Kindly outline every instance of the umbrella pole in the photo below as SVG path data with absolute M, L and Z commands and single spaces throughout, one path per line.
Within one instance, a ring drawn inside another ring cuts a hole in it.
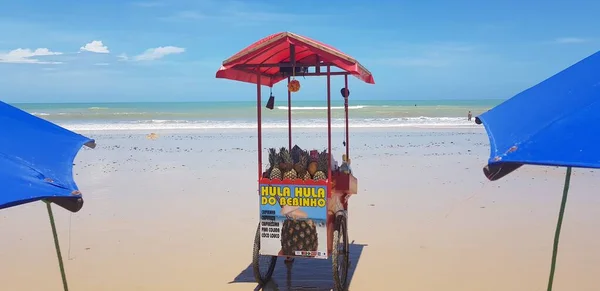
M 562 199 L 559 214 L 558 220 L 555 233 L 553 248 L 553 252 L 552 257 L 550 274 L 548 284 L 547 291 L 551 291 L 553 283 L 554 275 L 555 270 L 558 251 L 559 240 L 562 223 L 569 190 L 572 167 L 567 167 L 564 186 Z
M 57 257 L 59 264 L 62 280 L 64 291 L 68 291 L 68 287 L 67 282 L 65 270 L 59 244 L 58 236 L 55 224 L 53 213 L 51 206 L 51 202 L 48 201 L 44 201 L 46 204 L 53 235 Z

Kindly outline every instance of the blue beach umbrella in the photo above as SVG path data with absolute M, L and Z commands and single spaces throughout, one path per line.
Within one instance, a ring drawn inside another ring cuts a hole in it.
M 73 179 L 72 168 L 74 159 L 83 144 L 94 149 L 95 145 L 94 140 L 75 133 L 0 101 L 0 210 L 6 208 L 41 200 L 46 203 L 52 229 L 63 282 L 64 290 L 68 289 L 51 206 L 52 202 L 72 212 L 78 212 L 83 207 L 83 199 Z
M 600 101 L 600 51 L 599 51 L 540 83 L 520 93 L 476 118 L 476 123 L 484 125 L 490 141 L 491 154 L 487 165 L 484 169 L 484 174 L 492 181 L 497 180 L 514 171 L 525 164 L 567 167 L 565 183 L 555 236 L 550 274 L 547 291 L 552 289 L 560 233 L 568 192 L 572 167 L 589 168 L 600 168 Z

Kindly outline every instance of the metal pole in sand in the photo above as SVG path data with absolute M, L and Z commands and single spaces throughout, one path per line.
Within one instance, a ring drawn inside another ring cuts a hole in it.
M 560 233 L 566 205 L 570 183 L 572 168 L 568 166 L 566 173 L 564 186 L 561 204 L 559 214 L 558 220 L 555 233 L 553 248 L 553 252 L 552 256 L 551 267 L 548 284 L 547 291 L 551 291 L 552 289 L 557 257 Z
M 60 269 L 62 280 L 64 291 L 68 291 L 68 286 L 62 256 L 61 254 L 59 241 L 54 219 L 53 212 L 51 206 L 51 202 L 47 201 L 44 201 L 46 204 L 50 222 L 53 234 L 54 242 Z
M 257 84 L 256 82 L 257 88 L 257 119 L 258 151 L 258 178 L 259 182 L 262 177 L 262 130 L 261 109 L 262 111 L 261 102 L 261 79 L 262 75 L 259 73 L 257 73 Z

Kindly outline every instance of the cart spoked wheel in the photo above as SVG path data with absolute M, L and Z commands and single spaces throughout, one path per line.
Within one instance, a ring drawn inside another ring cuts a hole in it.
M 260 222 L 256 232 L 254 241 L 253 256 L 252 262 L 254 275 L 256 281 L 261 287 L 271 279 L 277 260 L 278 256 L 266 256 L 260 254 Z
M 349 248 L 348 235 L 345 215 L 336 215 L 335 229 L 333 234 L 332 257 L 332 266 L 334 281 L 334 291 L 346 291 L 348 288 L 348 283 L 347 281 L 349 265 Z

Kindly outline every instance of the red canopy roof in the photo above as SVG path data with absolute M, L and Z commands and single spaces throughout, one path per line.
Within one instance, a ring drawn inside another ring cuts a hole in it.
M 273 67 L 273 65 L 289 62 L 291 53 L 290 48 L 290 44 L 295 45 L 295 58 L 297 66 L 306 65 L 316 65 L 318 61 L 334 65 L 343 70 L 370 84 L 374 84 L 374 79 L 370 71 L 369 71 L 356 60 L 333 47 L 312 39 L 289 32 L 280 32 L 266 37 L 256 42 L 224 61 L 222 67 L 216 72 L 216 77 L 257 84 L 259 70 L 261 74 L 261 85 L 271 86 L 287 77 L 279 73 L 279 67 Z M 254 68 L 246 66 L 242 67 L 239 65 L 262 65 L 272 65 L 271 67 L 264 67 Z

